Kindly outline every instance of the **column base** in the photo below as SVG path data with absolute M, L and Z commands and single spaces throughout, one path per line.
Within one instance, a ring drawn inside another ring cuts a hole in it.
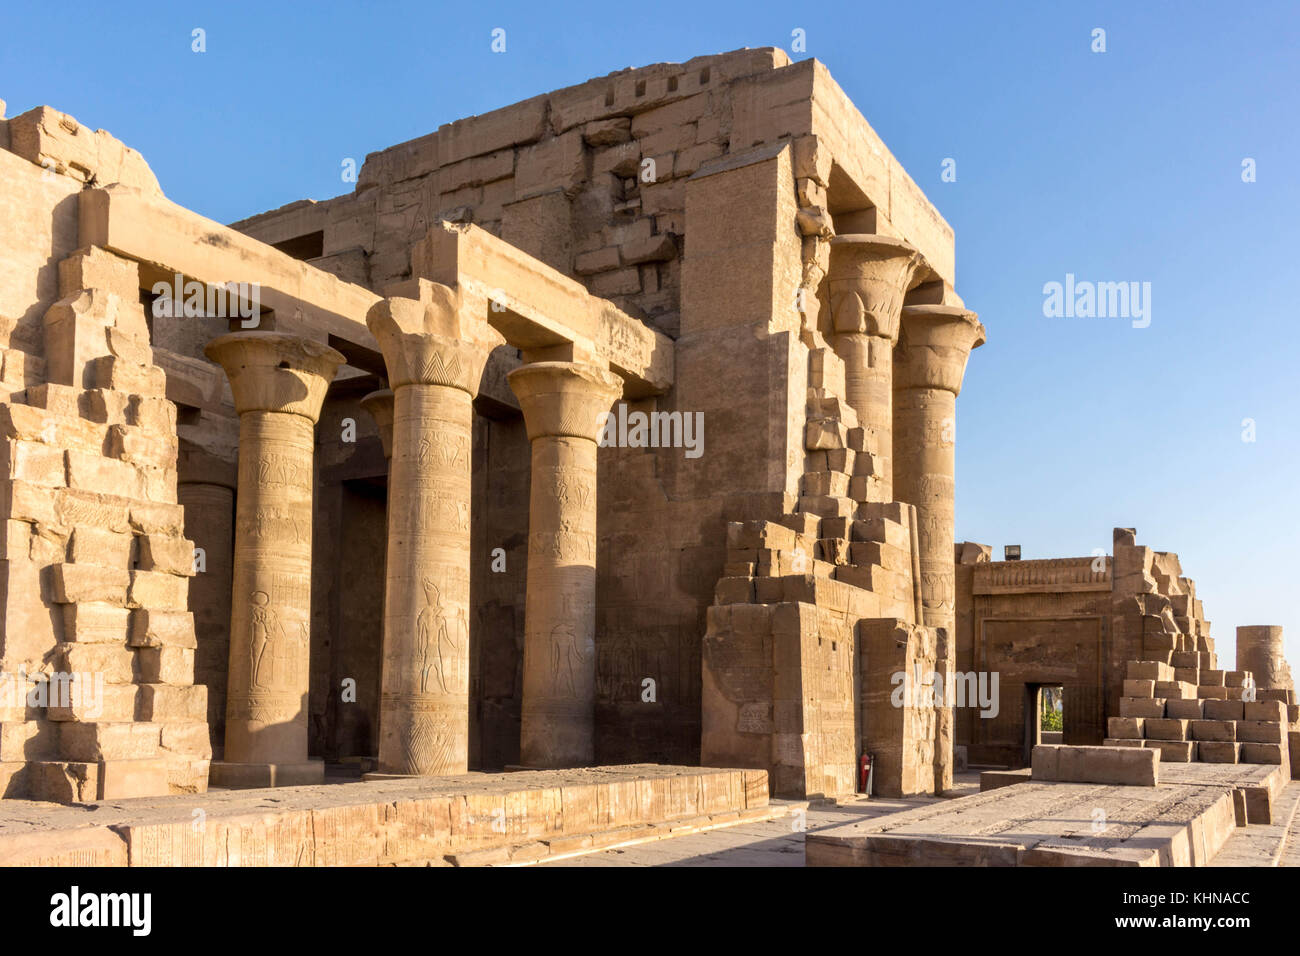
M 210 786 L 237 789 L 263 788 L 320 784 L 324 782 L 324 760 L 316 758 L 303 763 L 286 764 L 260 763 L 237 763 L 222 761 L 213 761 L 210 766 L 209 779 Z
M 600 766 L 593 761 L 583 762 L 563 762 L 542 765 L 508 764 L 503 767 L 503 772 L 517 772 L 585 769 Z
M 425 779 L 430 780 L 482 775 L 480 771 L 467 770 L 461 773 L 449 774 L 411 774 L 377 771 L 370 771 L 363 773 L 361 778 L 363 782 L 390 781 L 413 779 Z

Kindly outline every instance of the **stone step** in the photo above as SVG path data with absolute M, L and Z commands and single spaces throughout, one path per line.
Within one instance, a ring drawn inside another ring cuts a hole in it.
M 70 684 L 64 691 L 51 694 L 51 702 L 48 708 L 49 719 L 56 721 L 80 721 L 84 722 L 105 721 L 117 722 L 137 720 L 140 686 L 135 684 L 106 684 L 89 674 L 73 674 Z
M 804 473 L 801 478 L 800 488 L 801 492 L 801 503 L 804 498 L 843 497 L 848 495 L 851 479 L 847 473 L 835 471 L 814 471 Z
M 835 517 L 850 517 L 856 514 L 859 502 L 846 496 L 812 495 L 801 495 L 798 500 L 798 510 L 824 518 Z

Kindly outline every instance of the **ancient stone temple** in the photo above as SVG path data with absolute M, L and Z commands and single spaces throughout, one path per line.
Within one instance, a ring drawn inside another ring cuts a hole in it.
M 634 808 L 603 826 L 766 807 L 767 797 L 852 797 L 867 755 L 875 794 L 901 798 L 950 792 L 959 755 L 1022 764 L 1027 693 L 1053 682 L 1065 686 L 1065 743 L 1103 743 L 1130 689 L 1126 662 L 1157 660 L 1182 682 L 1196 654 L 1197 684 L 1225 688 L 1193 588 L 1172 558 L 1120 537 L 1101 571 L 1071 562 L 993 564 L 980 546 L 954 544 L 957 411 L 966 365 L 987 331 L 955 291 L 954 233 L 820 63 L 761 48 L 624 71 L 453 123 L 367 157 L 352 190 L 221 225 L 169 201 L 141 154 L 47 106 L 0 121 L 0 518 L 1 791 L 8 797 L 61 802 L 286 786 L 284 826 L 301 838 L 321 781 L 353 780 L 356 806 L 395 805 L 432 780 L 450 795 L 476 770 L 557 789 L 583 767 L 596 807 Z M 1241 641 L 1244 664 L 1294 706 L 1278 635 L 1264 627 Z M 1002 717 L 982 722 L 946 692 L 979 668 L 1002 670 Z M 230 847 L 175 830 L 167 861 L 231 862 Z M 520 840 L 550 818 L 518 811 Z M 590 832 L 595 818 L 564 823 L 566 835 Z
M 1237 627 L 1235 667 L 1221 666 L 1194 580 L 1184 575 L 1178 555 L 1138 545 L 1134 529 L 1115 528 L 1112 554 L 1089 557 L 992 561 L 990 546 L 963 542 L 955 547 L 957 613 L 955 637 L 958 671 L 999 675 L 998 687 L 985 706 L 958 710 L 957 741 L 973 763 L 1028 767 L 1035 746 L 1044 742 L 1042 695 L 1051 688 L 1060 702 L 1060 744 L 1135 746 L 1162 750 L 1161 761 L 1251 763 L 1295 766 L 1300 753 L 1300 706 L 1284 654 L 1280 626 Z

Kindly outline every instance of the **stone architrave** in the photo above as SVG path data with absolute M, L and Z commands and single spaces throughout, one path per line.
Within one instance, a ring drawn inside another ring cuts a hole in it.
M 276 786 L 321 782 L 324 763 L 308 758 L 308 704 L 310 636 L 314 429 L 327 389 L 344 357 L 331 348 L 302 337 L 266 332 L 238 332 L 210 341 L 204 354 L 225 368 L 240 423 L 225 745 L 222 761 L 211 764 L 212 784 L 231 787 Z
M 935 752 L 936 790 L 941 792 L 952 787 L 953 716 L 951 690 L 955 660 L 954 464 L 956 403 L 970 351 L 985 342 L 985 330 L 974 313 L 958 307 L 939 305 L 916 305 L 902 308 L 900 333 L 894 357 L 893 406 L 894 438 L 894 493 L 899 500 L 915 506 L 917 514 L 924 625 L 938 628 L 937 671 L 944 683 L 945 698 L 937 712 Z
M 597 444 L 603 415 L 622 393 L 622 379 L 609 371 L 590 365 L 565 362 L 536 362 L 510 372 L 508 382 L 520 402 L 531 447 L 531 479 L 520 760 L 526 767 L 551 768 L 589 765 L 594 762 L 596 538 L 597 515 Z
M 880 501 L 892 501 L 892 384 L 893 349 L 899 333 L 899 317 L 906 291 L 921 257 L 913 247 L 899 239 L 875 234 L 853 234 L 834 237 L 830 243 L 829 288 L 834 334 L 832 346 L 845 363 L 845 397 L 868 434 L 868 449 L 877 456 L 879 481 L 875 486 Z
M 379 737 L 378 775 L 447 776 L 468 771 L 469 703 L 470 536 L 473 403 L 489 353 L 505 340 L 481 318 L 468 316 L 457 289 L 420 279 L 417 298 L 392 297 L 373 305 L 366 321 L 383 353 L 393 394 Z

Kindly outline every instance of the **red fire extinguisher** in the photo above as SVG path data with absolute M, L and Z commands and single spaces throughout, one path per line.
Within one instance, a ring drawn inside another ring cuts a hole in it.
M 860 756 L 859 767 L 859 779 L 858 792 L 871 796 L 872 782 L 873 754 L 869 753 L 864 753 Z

